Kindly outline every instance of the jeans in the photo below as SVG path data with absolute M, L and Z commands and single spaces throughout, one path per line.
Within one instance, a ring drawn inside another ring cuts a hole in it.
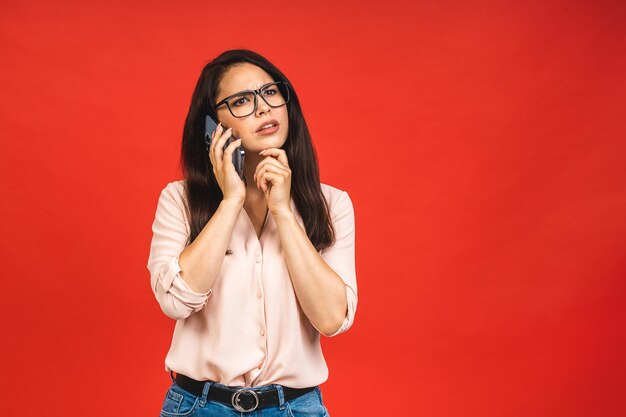
M 329 417 L 328 411 L 323 403 L 321 390 L 318 385 L 311 391 L 288 402 L 284 401 L 282 386 L 278 385 L 268 385 L 260 387 L 254 387 L 255 390 L 265 391 L 274 388 L 278 390 L 279 404 L 269 407 L 259 408 L 250 412 L 239 412 L 231 406 L 206 398 L 212 386 L 216 385 L 223 388 L 224 386 L 211 381 L 206 382 L 201 396 L 197 396 L 181 388 L 174 380 L 166 393 L 160 417 L 236 417 Z

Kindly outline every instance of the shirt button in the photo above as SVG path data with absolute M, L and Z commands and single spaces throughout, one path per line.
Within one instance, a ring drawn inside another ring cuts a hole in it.
M 261 363 L 258 367 L 259 370 L 262 369 L 262 365 Z
M 262 298 L 262 293 L 260 292 L 257 293 L 257 298 L 260 299 Z
M 261 330 L 260 333 L 261 336 L 264 336 L 265 334 L 264 330 Z
M 260 255 L 256 260 L 257 263 L 261 263 L 262 262 L 262 258 Z

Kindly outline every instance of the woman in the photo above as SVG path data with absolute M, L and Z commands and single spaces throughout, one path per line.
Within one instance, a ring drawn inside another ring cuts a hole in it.
M 320 182 L 316 156 L 295 90 L 286 77 L 265 58 L 249 50 L 232 50 L 222 53 L 204 68 L 196 86 L 184 127 L 181 162 L 185 179 L 169 183 L 159 195 L 148 264 L 152 289 L 164 313 L 176 321 L 172 343 L 164 363 L 173 380 L 163 402 L 162 416 L 238 416 L 243 415 L 284 416 L 328 416 L 319 386 L 328 378 L 328 370 L 320 346 L 320 333 L 330 338 L 347 330 L 353 322 L 357 304 L 354 245 L 354 212 L 348 193 Z M 206 114 L 220 123 L 211 136 L 211 144 L 207 155 L 204 132 Z M 231 156 L 240 145 L 246 153 L 242 178 L 238 175 Z M 223 149 L 230 136 L 238 139 Z

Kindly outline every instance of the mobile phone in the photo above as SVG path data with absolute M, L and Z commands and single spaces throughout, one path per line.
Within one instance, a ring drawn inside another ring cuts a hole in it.
M 242 146 L 238 146 L 235 150 L 232 155 L 232 161 L 235 168 L 239 176 L 243 181 L 243 169 L 245 157 L 245 152 Z M 213 131 L 217 129 L 217 124 L 210 116 L 206 115 L 205 122 L 205 139 L 206 149 L 208 153 L 211 142 L 211 135 Z M 231 135 L 226 141 L 223 148 L 225 150 L 228 145 L 238 138 Z

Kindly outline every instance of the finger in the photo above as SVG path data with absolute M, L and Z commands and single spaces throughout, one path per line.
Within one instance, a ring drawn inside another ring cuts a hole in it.
M 215 163 L 214 162 L 212 153 L 209 151 L 207 152 L 209 157 L 210 163 L 213 166 L 211 167 L 215 167 Z
M 215 146 L 213 149 L 214 158 L 218 161 L 220 161 L 220 165 L 223 158 L 223 151 L 224 144 L 227 139 L 232 136 L 232 128 L 228 128 L 223 134 L 218 137 L 216 141 Z
M 215 174 L 215 167 L 216 169 L 214 157 L 213 156 L 212 149 L 214 141 L 212 138 L 209 145 L 209 149 L 207 151 L 208 156 L 212 167 Z M 212 133 L 215 134 L 215 131 Z
M 286 153 L 283 149 L 275 148 L 268 148 L 258 153 L 264 156 L 271 156 L 275 158 L 280 162 L 287 167 L 289 167 L 288 160 L 286 154 Z
M 290 172 L 290 169 L 274 158 L 269 156 L 265 158 L 256 166 L 255 171 L 253 178 L 256 178 L 257 175 L 261 168 L 262 168 L 266 165 L 272 165 Z
M 272 185 L 272 186 L 280 184 L 284 182 L 284 178 L 282 175 L 276 174 L 272 172 L 266 172 L 262 175 L 264 180 L 261 185 L 261 188 L 265 191 L 268 189 L 267 184 L 268 183 Z
M 216 143 L 217 141 L 224 132 L 224 128 L 221 124 L 221 122 L 220 122 L 214 131 L 214 135 L 212 141 L 211 140 L 210 151 L 211 151 L 216 148 Z
M 219 127 L 219 124 L 218 124 L 215 129 L 211 132 L 210 137 L 212 140 L 214 137 L 216 132 Z
M 256 183 L 257 181 L 258 186 L 266 182 L 267 174 L 277 175 L 283 178 L 283 183 L 289 174 L 287 170 L 274 166 L 267 165 L 261 169 L 258 173 Z
M 214 153 L 221 149 L 223 152 L 224 142 L 232 134 L 232 130 L 230 128 L 225 130 L 221 129 L 219 130 L 221 131 L 216 131 L 216 137 L 212 144 L 212 148 Z
M 230 161 L 230 164 L 234 166 L 232 162 L 232 155 L 235 150 L 239 147 L 242 141 L 242 139 L 237 139 L 230 143 L 224 151 L 224 155 L 223 160 L 226 161 Z
M 211 138 L 211 142 L 209 150 L 210 152 L 214 146 L 215 142 L 214 138 L 215 138 L 218 133 L 221 132 L 222 126 L 220 121 L 212 133 Z
M 218 171 L 220 168 L 221 164 L 219 160 L 216 157 L 214 153 L 214 148 L 212 143 L 210 150 L 209 151 L 209 157 L 214 168 L 214 172 Z

